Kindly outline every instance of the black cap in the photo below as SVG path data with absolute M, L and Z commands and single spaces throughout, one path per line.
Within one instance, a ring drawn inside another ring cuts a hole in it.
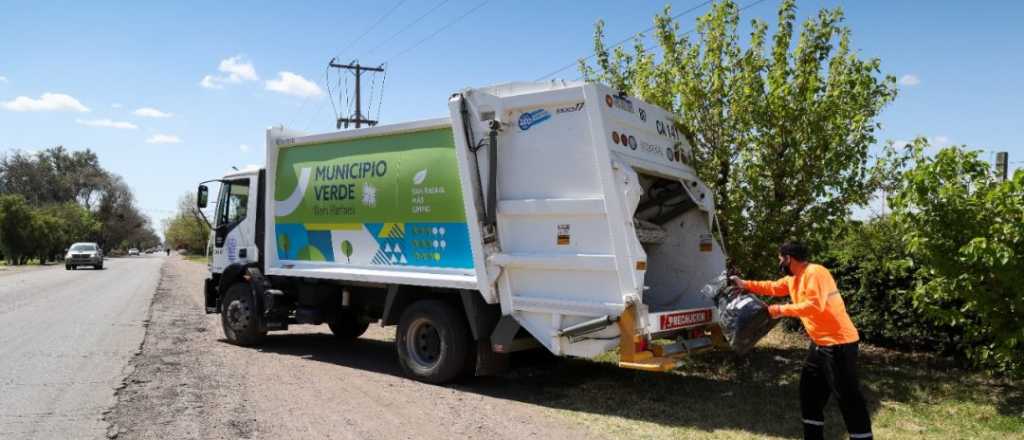
M 779 246 L 778 253 L 783 256 L 789 256 L 801 261 L 807 261 L 809 252 L 807 247 L 802 243 L 798 241 L 787 241 Z

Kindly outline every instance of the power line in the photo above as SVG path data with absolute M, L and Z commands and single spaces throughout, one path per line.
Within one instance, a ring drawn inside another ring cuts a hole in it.
M 380 90 L 378 99 L 377 114 L 376 120 L 380 121 L 380 116 L 381 112 L 383 96 L 384 86 L 386 81 L 387 75 L 387 66 L 385 63 L 383 66 L 385 69 L 383 73 L 383 78 L 382 78 Z
M 535 81 L 540 81 L 552 76 L 572 67 L 577 65 L 580 60 L 588 60 L 595 57 L 597 53 L 592 53 L 586 57 L 576 60 L 558 69 L 536 79 Z M 621 40 L 608 48 L 610 49 L 614 49 L 639 36 L 656 28 L 653 25 L 643 30 L 635 33 Z M 671 19 L 677 19 L 712 3 L 714 0 L 708 0 L 702 2 L 699 4 L 672 16 Z M 692 32 L 691 30 L 686 33 Z
M 385 63 L 403 55 L 414 49 L 420 45 L 454 25 L 469 15 L 481 8 L 489 2 L 489 0 L 485 0 L 479 4 L 438 29 L 434 32 L 398 53 L 388 58 Z
M 393 40 L 398 36 L 417 24 L 432 13 L 450 1 L 451 0 L 443 0 L 411 22 L 406 25 L 398 31 L 369 50 L 363 53 L 373 53 L 382 47 L 387 43 Z
M 381 16 L 361 34 L 338 51 L 336 58 L 346 51 L 351 48 L 398 9 L 398 8 L 408 0 L 399 0 L 395 5 Z M 324 84 L 328 91 L 328 97 L 331 101 L 331 104 L 334 108 L 335 120 L 339 116 L 333 100 L 333 95 L 331 91 L 329 76 L 326 74 L 329 68 L 325 70 L 325 77 Z M 302 106 L 295 114 L 297 117 L 305 107 L 309 98 L 308 96 L 303 98 Z M 319 114 L 325 104 L 321 103 L 320 107 L 316 110 L 315 115 Z
M 346 51 L 354 46 L 358 42 L 367 35 L 377 26 L 381 23 L 403 4 L 408 0 L 401 0 L 397 3 L 376 21 L 360 35 L 338 52 L 337 56 L 339 57 Z

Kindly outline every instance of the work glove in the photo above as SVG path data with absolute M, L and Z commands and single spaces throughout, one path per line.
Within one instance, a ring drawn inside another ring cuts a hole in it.
M 742 289 L 746 289 L 746 281 L 742 279 L 737 276 L 732 276 L 729 278 L 733 285 L 734 285 Z

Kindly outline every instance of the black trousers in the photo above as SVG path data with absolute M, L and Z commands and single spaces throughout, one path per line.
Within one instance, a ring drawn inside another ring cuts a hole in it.
M 802 370 L 800 382 L 800 397 L 805 439 L 823 439 L 824 423 L 824 409 L 830 396 L 834 394 L 838 402 L 846 427 L 851 439 L 872 439 L 872 434 L 870 417 L 865 400 L 861 391 L 857 371 L 858 342 L 829 346 L 821 346 L 811 343 L 809 353 Z

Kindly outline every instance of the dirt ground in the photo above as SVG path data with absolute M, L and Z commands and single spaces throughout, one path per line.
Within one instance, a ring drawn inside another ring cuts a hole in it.
M 202 282 L 206 267 L 175 256 L 167 259 L 150 312 L 146 337 L 138 355 L 132 361 L 122 388 L 117 391 L 118 404 L 106 415 L 109 437 L 136 439 L 216 438 L 448 439 L 452 438 L 521 439 L 527 438 L 548 439 L 601 438 L 584 425 L 565 416 L 556 408 L 545 406 L 544 381 L 529 380 L 534 369 L 519 369 L 509 381 L 501 377 L 468 379 L 465 383 L 447 387 L 432 386 L 405 379 L 400 374 L 393 346 L 393 329 L 373 326 L 361 339 L 347 346 L 336 342 L 326 326 L 297 326 L 288 332 L 272 334 L 260 349 L 236 347 L 223 341 L 218 315 L 203 314 Z M 556 360 L 539 356 L 527 362 L 558 365 Z

